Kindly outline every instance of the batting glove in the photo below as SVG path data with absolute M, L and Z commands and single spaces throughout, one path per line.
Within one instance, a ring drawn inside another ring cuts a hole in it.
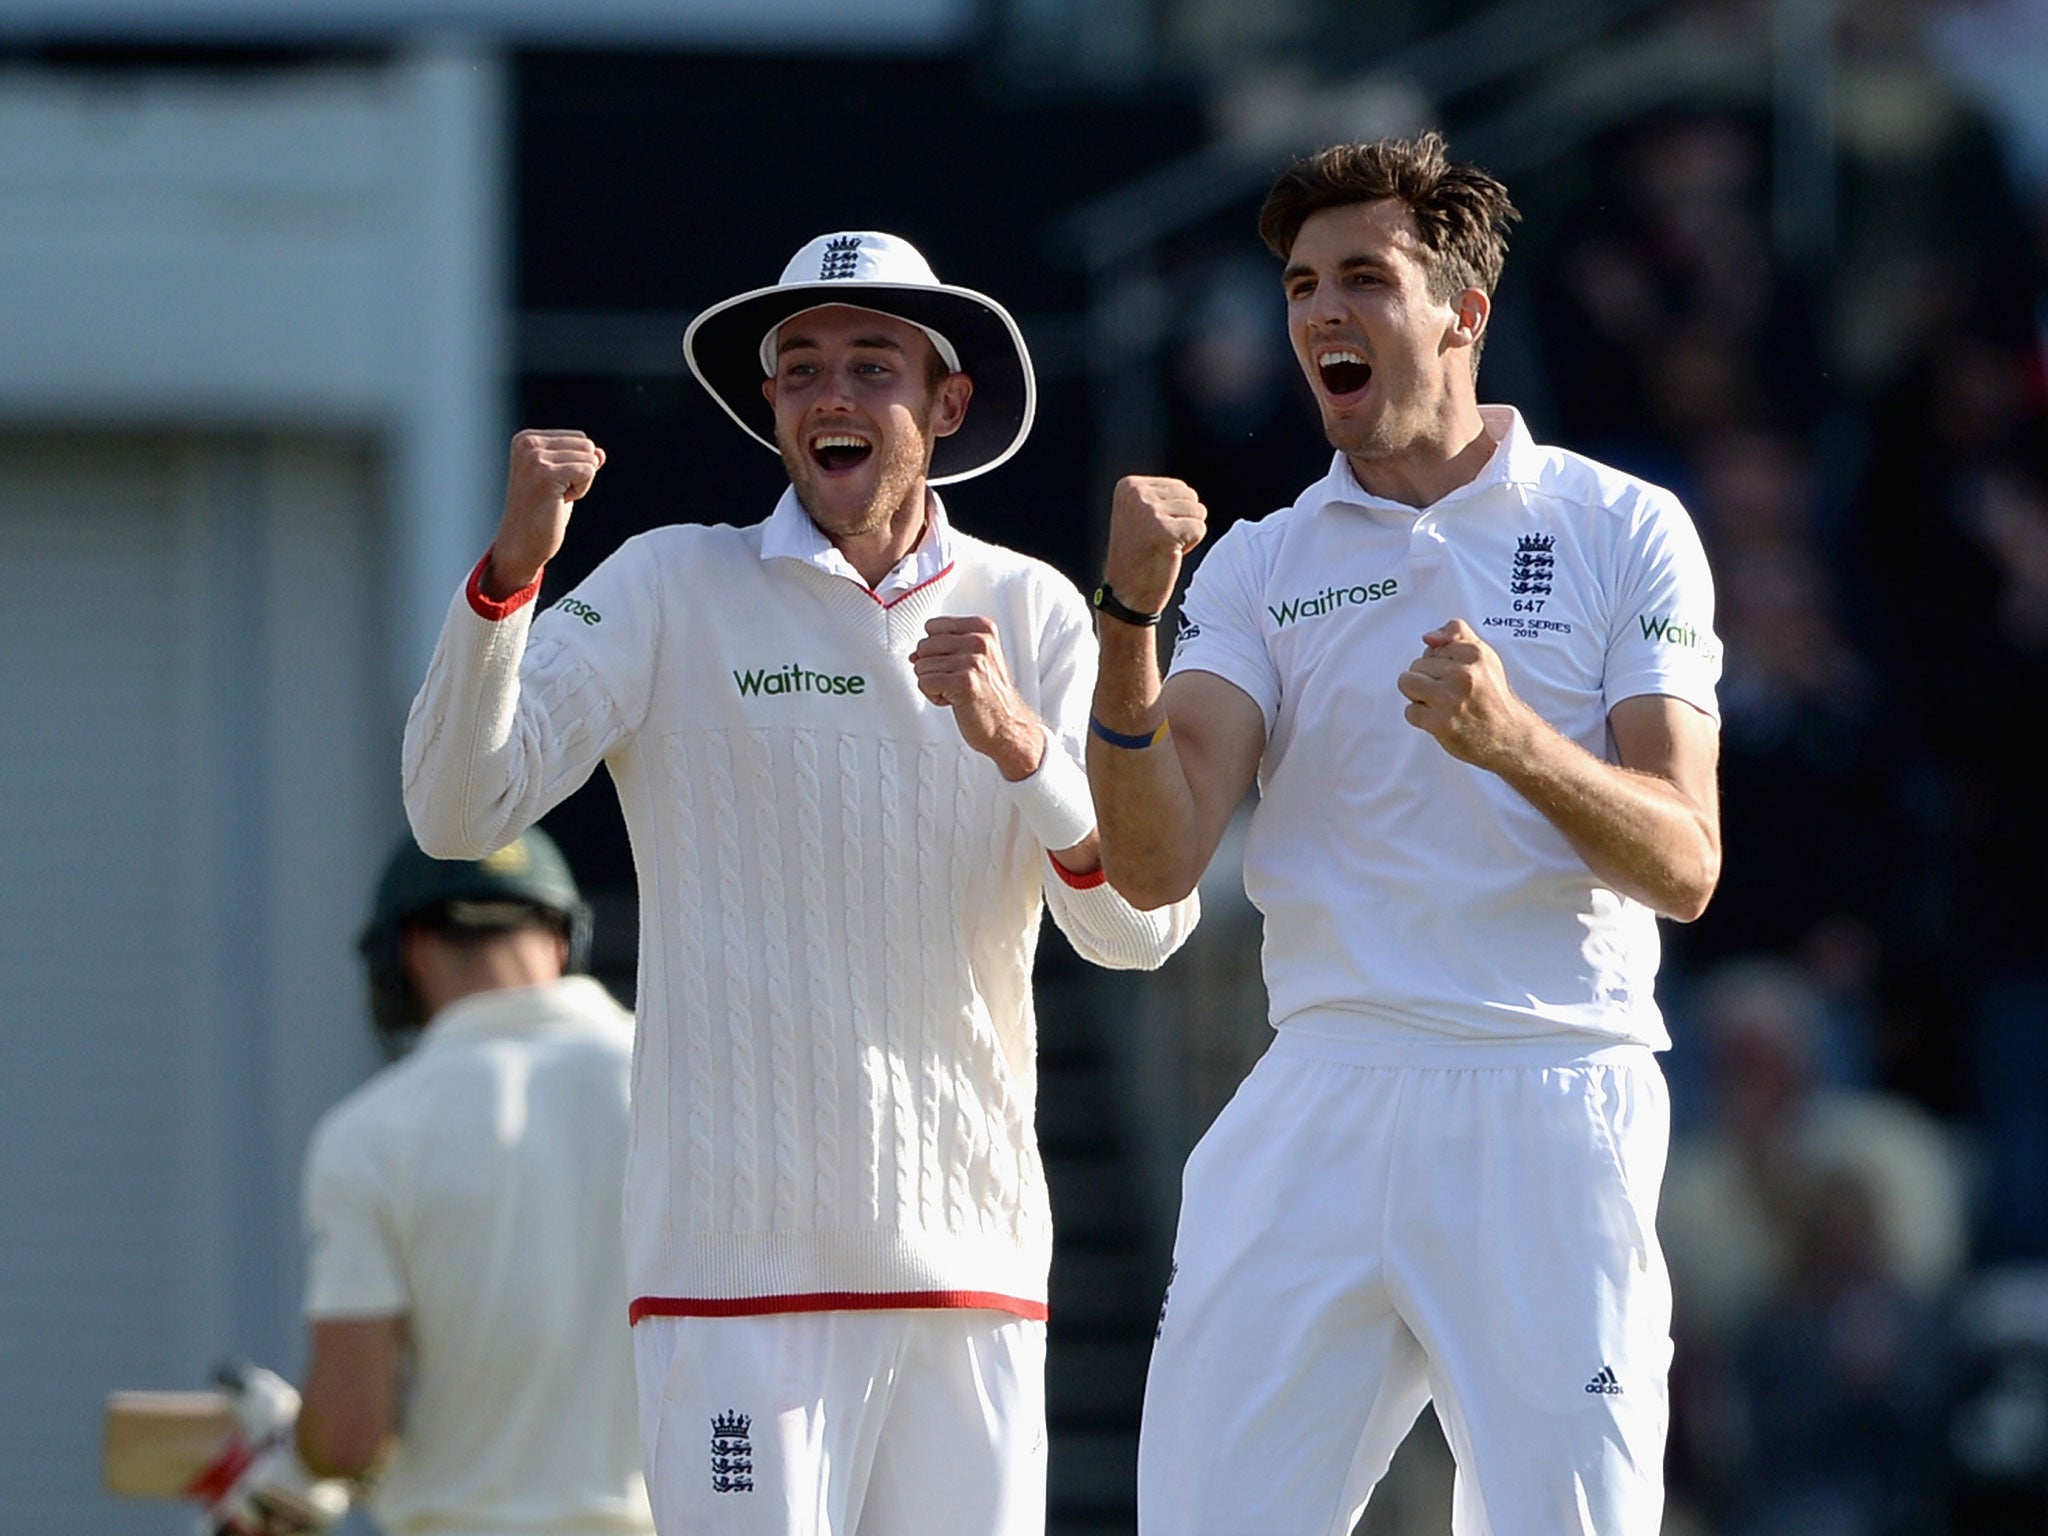
M 238 1430 L 187 1491 L 205 1506 L 197 1522 L 198 1536 L 314 1536 L 338 1523 L 349 1507 L 348 1486 L 340 1480 L 317 1478 L 302 1464 L 293 1439 L 301 1401 L 299 1392 L 275 1373 L 260 1367 L 236 1367 L 221 1372 L 222 1383 L 234 1392 Z

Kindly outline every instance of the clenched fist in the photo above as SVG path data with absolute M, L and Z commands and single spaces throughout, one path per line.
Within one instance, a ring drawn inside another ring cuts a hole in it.
M 504 511 L 483 584 L 486 597 L 503 598 L 531 584 L 563 544 L 573 503 L 586 495 L 605 460 L 605 452 L 580 430 L 527 430 L 517 433 L 512 440 Z
M 1422 636 L 1425 650 L 1397 679 L 1398 690 L 1410 701 L 1403 715 L 1408 723 L 1432 734 L 1450 755 L 1482 768 L 1496 770 L 1524 754 L 1531 711 L 1513 690 L 1499 656 L 1466 621 L 1456 618 Z
M 1116 483 L 1104 576 L 1118 599 L 1127 606 L 1149 614 L 1163 610 L 1174 596 L 1183 557 L 1201 543 L 1207 532 L 1207 510 L 1192 487 L 1171 477 L 1129 476 Z
M 931 703 L 951 709 L 964 742 L 992 759 L 1007 779 L 1022 779 L 1036 770 L 1044 749 L 1044 728 L 1020 696 L 1010 675 L 994 623 L 983 616 L 940 616 L 927 621 L 925 636 L 911 654 L 918 688 Z

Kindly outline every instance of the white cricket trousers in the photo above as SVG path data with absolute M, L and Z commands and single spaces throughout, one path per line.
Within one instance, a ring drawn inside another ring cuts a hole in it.
M 1457 1463 L 1453 1536 L 1657 1536 L 1662 1516 L 1671 1292 L 1653 1224 L 1669 1138 L 1668 1094 L 1653 1055 L 1633 1046 L 1554 1064 L 1487 1043 L 1407 1050 L 1283 1031 L 1188 1159 L 1173 1273 L 1148 1376 L 1139 1460 L 1139 1536 L 1347 1536 L 1422 1407 L 1432 1399 Z
M 633 1326 L 642 1437 L 656 1530 L 663 1536 L 1043 1536 L 1046 1516 L 1045 1325 L 994 1310 L 938 1309 L 811 1312 L 725 1318 L 645 1318 Z

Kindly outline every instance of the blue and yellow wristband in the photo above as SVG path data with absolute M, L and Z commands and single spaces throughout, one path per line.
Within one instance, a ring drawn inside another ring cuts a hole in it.
M 1111 745 L 1126 750 L 1142 750 L 1152 747 L 1165 738 L 1169 732 L 1169 722 L 1163 719 L 1155 729 L 1143 734 L 1130 734 L 1116 731 L 1106 726 L 1091 713 L 1089 717 L 1089 727 L 1091 734 Z

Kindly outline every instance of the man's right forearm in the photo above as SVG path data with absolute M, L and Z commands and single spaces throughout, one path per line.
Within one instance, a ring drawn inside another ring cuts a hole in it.
M 1195 804 L 1164 710 L 1154 631 L 1103 618 L 1100 622 L 1100 654 L 1086 764 L 1097 814 L 1103 864 L 1108 881 L 1135 907 L 1149 911 L 1181 899 L 1194 889 L 1206 860 L 1194 861 L 1198 845 Z
M 1207 512 L 1191 487 L 1171 477 L 1126 476 L 1115 487 L 1098 622 L 1098 672 L 1086 759 L 1108 882 L 1134 906 L 1149 911 L 1185 898 L 1198 883 L 1221 831 L 1201 793 L 1210 766 L 1200 760 L 1205 720 L 1187 722 L 1196 734 L 1177 743 L 1167 720 L 1154 615 L 1163 614 L 1178 586 L 1183 560 L 1205 537 Z M 1192 760 L 1182 749 L 1191 741 L 1196 753 Z
M 518 674 L 531 608 L 496 622 L 482 620 L 458 597 L 407 719 L 402 748 L 404 803 L 415 837 L 427 852 L 439 858 L 482 858 L 524 829 L 517 791 L 533 787 L 531 774 L 516 770 L 507 755 L 518 756 L 522 744 L 517 727 Z

